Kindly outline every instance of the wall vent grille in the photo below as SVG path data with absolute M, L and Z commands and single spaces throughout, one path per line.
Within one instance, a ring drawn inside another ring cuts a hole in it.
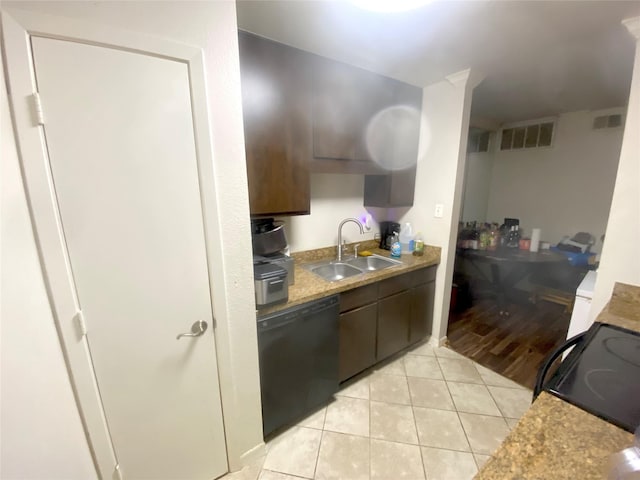
M 622 127 L 623 123 L 623 114 L 613 114 L 611 115 L 606 115 L 595 117 L 593 123 L 593 129 L 602 129 L 615 128 Z
M 527 149 L 541 147 L 547 147 L 551 146 L 554 132 L 555 121 L 546 121 L 541 123 L 535 123 L 506 127 L 501 130 L 500 141 L 499 147 L 501 151 L 508 150 L 512 150 Z
M 468 140 L 467 151 L 469 153 L 481 153 L 488 152 L 490 147 L 491 131 L 470 131 Z

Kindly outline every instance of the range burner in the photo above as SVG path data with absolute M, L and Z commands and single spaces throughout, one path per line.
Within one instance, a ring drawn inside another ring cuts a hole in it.
M 630 432 L 634 431 L 640 424 L 640 333 L 607 324 L 594 323 L 581 342 L 577 344 L 545 386 L 545 390 Z
M 608 352 L 624 361 L 628 362 L 635 366 L 640 368 L 640 338 L 626 337 L 619 336 L 621 337 L 615 337 L 604 339 L 603 342 L 604 347 Z

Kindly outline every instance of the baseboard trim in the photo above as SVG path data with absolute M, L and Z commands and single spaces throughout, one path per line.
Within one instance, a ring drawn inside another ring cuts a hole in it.
M 448 341 L 447 336 L 444 336 L 439 339 L 435 338 L 433 336 L 429 338 L 428 344 L 434 347 L 441 347 L 445 345 L 446 345 L 447 341 Z
M 238 470 L 243 468 L 247 466 L 259 466 L 261 467 L 266 455 L 266 446 L 264 442 L 262 442 L 246 452 L 241 455 L 239 462 L 240 464 Z

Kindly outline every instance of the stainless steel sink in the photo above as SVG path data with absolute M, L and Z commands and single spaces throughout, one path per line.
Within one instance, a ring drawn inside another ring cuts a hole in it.
M 331 263 L 313 267 L 309 270 L 328 281 L 336 281 L 362 274 L 362 270 L 346 263 Z
M 364 271 L 375 271 L 403 264 L 401 261 L 395 260 L 380 256 L 376 255 L 370 255 L 372 256 L 354 258 L 354 259 L 348 261 L 347 263 L 356 267 Z
M 341 280 L 368 272 L 371 272 L 403 264 L 402 262 L 377 255 L 371 255 L 373 256 L 354 258 L 346 261 L 340 262 L 333 260 L 329 260 L 317 263 L 309 264 L 302 267 L 306 269 L 328 281 L 332 282 Z

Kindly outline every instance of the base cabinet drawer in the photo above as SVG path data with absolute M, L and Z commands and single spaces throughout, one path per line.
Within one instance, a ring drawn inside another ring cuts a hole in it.
M 360 287 L 344 292 L 340 294 L 340 313 L 342 313 L 369 304 L 377 302 L 378 296 L 378 283 L 374 283 L 366 286 Z
M 410 272 L 383 280 L 378 283 L 378 298 L 383 298 L 407 290 L 416 285 L 415 280 L 415 272 Z
M 373 365 L 376 363 L 377 302 L 350 311 L 339 315 L 339 380 L 343 381 Z

